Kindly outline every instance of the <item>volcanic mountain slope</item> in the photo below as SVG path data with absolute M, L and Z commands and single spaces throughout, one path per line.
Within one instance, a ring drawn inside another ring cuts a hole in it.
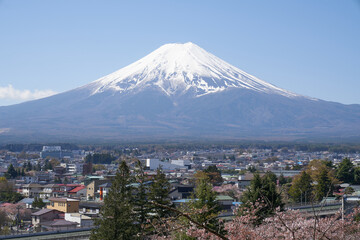
M 175 139 L 186 138 L 209 139 L 229 139 L 264 138 L 271 139 L 313 137 L 317 136 L 328 137 L 360 137 L 360 105 L 346 105 L 305 97 L 274 86 L 234 67 L 192 43 L 184 44 L 166 44 L 143 58 L 132 64 L 82 87 L 46 98 L 15 105 L 0 108 L 0 139 L 8 141 L 25 140 L 98 140 Z

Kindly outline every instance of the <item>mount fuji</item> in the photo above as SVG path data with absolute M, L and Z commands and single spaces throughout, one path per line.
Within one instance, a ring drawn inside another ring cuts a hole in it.
M 360 105 L 346 105 L 303 96 L 280 88 L 259 79 L 231 65 L 192 43 L 183 44 L 166 44 L 143 58 L 117 71 L 81 87 L 49 97 L 24 103 L 0 108 L 0 141 L 115 141 L 196 139 L 200 140 L 255 139 L 291 140 L 306 138 L 360 138 Z

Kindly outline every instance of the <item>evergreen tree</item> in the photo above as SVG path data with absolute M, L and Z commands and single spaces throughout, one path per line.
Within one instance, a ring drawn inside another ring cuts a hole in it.
M 281 186 L 287 183 L 288 183 L 288 181 L 284 176 L 282 173 L 281 174 L 278 179 L 279 185 Z
M 211 183 L 215 185 L 221 185 L 223 181 L 222 177 L 221 176 L 221 172 L 215 165 L 211 165 L 206 169 L 204 171 L 207 175 L 209 178 Z
M 166 176 L 163 172 L 161 167 L 157 169 L 157 173 L 154 178 L 153 182 L 150 186 L 149 191 L 149 200 L 156 203 L 167 206 L 172 206 L 172 203 L 169 197 L 170 187 L 171 187 L 169 182 L 166 178 Z M 153 215 L 160 218 L 167 217 L 171 215 L 171 211 L 167 209 L 163 208 L 153 205 L 151 211 Z
M 90 239 L 94 240 L 97 239 L 107 240 L 130 239 L 137 239 L 138 228 L 135 223 L 136 223 L 137 219 L 133 211 L 134 206 L 132 192 L 133 194 L 133 186 L 132 188 L 133 179 L 130 174 L 130 170 L 126 163 L 122 161 L 116 174 L 115 178 L 112 183 L 111 189 L 104 199 L 104 203 L 100 213 L 100 218 L 95 220 L 95 224 L 96 228 L 93 229 Z
M 37 197 L 35 197 L 33 202 L 32 205 L 33 208 L 44 208 L 46 205 L 41 198 Z
M 31 171 L 32 169 L 32 165 L 29 161 L 25 164 L 24 168 L 25 167 L 27 172 Z
M 360 183 L 360 167 L 355 167 L 354 170 L 354 184 L 355 184 L 359 185 Z
M 257 171 L 256 167 L 251 165 L 252 166 L 249 166 L 247 170 L 251 173 L 255 173 Z
M 50 159 L 46 159 L 45 161 L 44 168 L 45 172 L 47 170 L 52 170 L 53 168 L 52 169 L 52 165 L 49 160 Z
M 291 186 L 289 190 L 289 194 L 292 200 L 296 202 L 303 202 L 308 203 L 311 201 L 312 197 L 312 191 L 313 189 L 312 184 L 312 180 L 309 174 L 306 173 L 306 171 L 302 171 L 299 175 L 295 176 Z
M 149 188 L 146 182 L 147 179 L 140 161 L 137 161 L 136 166 L 136 179 L 137 187 L 135 191 L 133 203 L 134 203 L 134 210 L 133 210 L 136 215 L 136 220 L 138 228 L 140 238 L 145 238 L 143 237 L 147 235 L 153 230 L 150 226 L 147 221 L 150 219 L 150 213 L 152 205 L 149 203 L 147 193 L 148 195 Z
M 349 158 L 344 158 L 339 165 L 337 171 L 336 170 L 336 175 L 337 179 L 346 183 L 354 183 L 354 167 L 352 163 Z
M 10 164 L 8 168 L 7 173 L 9 178 L 16 178 L 18 174 L 17 173 L 17 172 L 12 164 Z
M 281 210 L 285 204 L 282 201 L 281 195 L 277 191 L 272 174 L 268 172 L 261 178 L 259 174 L 257 173 L 254 174 L 254 177 L 249 186 L 240 199 L 243 203 L 240 209 L 239 214 L 244 214 L 244 209 L 253 207 L 256 208 L 256 213 L 255 211 L 256 218 L 253 224 L 257 225 L 261 223 L 265 218 L 271 216 L 279 206 Z M 257 204 L 260 203 L 260 205 Z
M 170 184 L 162 170 L 161 167 L 157 169 L 157 172 L 153 179 L 151 184 L 148 189 L 149 191 L 147 195 L 150 204 L 149 208 L 148 219 L 151 223 L 151 226 L 147 226 L 146 233 L 156 233 L 160 235 L 165 235 L 170 234 L 166 231 L 162 232 L 162 229 L 169 227 L 171 221 L 167 222 L 167 218 L 174 215 L 172 211 L 165 207 L 173 207 L 171 200 L 169 197 L 170 188 Z M 155 228 L 152 226 L 162 226 L 159 228 Z M 161 232 L 156 232 L 160 230 Z
M 315 187 L 315 199 L 319 201 L 326 197 L 332 196 L 333 194 L 334 184 L 331 180 L 328 175 L 328 171 L 326 168 L 322 168 L 320 171 L 316 186 Z
M 267 178 L 275 184 L 277 184 L 277 182 L 278 178 L 277 178 L 276 174 L 272 173 L 274 172 L 268 171 L 267 171 L 265 175 Z
M 23 196 L 19 193 L 15 191 L 13 185 L 7 181 L 5 177 L 0 177 L 0 202 L 8 202 L 15 203 L 23 199 Z
M 217 217 L 220 212 L 220 207 L 216 199 L 216 193 L 212 189 L 212 185 L 209 181 L 209 177 L 202 175 L 205 177 L 199 177 L 196 181 L 196 187 L 189 203 L 185 206 L 190 213 L 190 216 L 196 221 L 213 230 L 222 234 L 226 233 L 225 232 L 223 224 L 219 221 Z

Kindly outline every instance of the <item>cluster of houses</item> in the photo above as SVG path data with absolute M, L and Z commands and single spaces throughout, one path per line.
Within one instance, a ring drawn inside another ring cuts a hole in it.
M 103 204 L 105 198 L 111 187 L 114 175 L 106 176 L 90 176 L 86 178 L 82 184 L 60 184 L 50 183 L 44 184 L 34 183 L 22 184 L 18 185 L 17 191 L 26 197 L 19 202 L 25 207 L 31 211 L 31 226 L 30 230 L 37 231 L 49 231 L 68 230 L 77 228 L 92 227 L 94 218 L 99 216 L 100 209 Z M 181 178 L 174 178 L 172 170 L 164 170 L 170 179 L 171 189 L 169 196 L 176 205 L 186 202 L 191 195 L 194 189 L 194 184 L 181 183 Z M 235 199 L 225 195 L 218 195 L 218 201 L 223 209 L 224 214 L 230 214 L 237 203 Z M 32 205 L 36 198 L 41 198 L 46 205 L 43 209 L 37 209 Z M 151 184 L 151 177 L 156 172 L 148 170 L 150 181 L 147 183 Z M 244 186 L 248 185 L 245 182 Z
M 20 203 L 31 211 L 31 224 L 33 229 L 37 231 L 67 230 L 82 227 L 92 227 L 94 218 L 98 217 L 103 202 L 111 187 L 111 183 L 117 168 L 117 164 L 102 164 L 102 168 L 96 169 L 84 162 L 85 151 L 64 151 L 58 146 L 44 146 L 39 159 L 33 159 L 31 163 L 34 166 L 40 163 L 44 163 L 44 157 L 48 159 L 53 158 L 60 160 L 51 170 L 34 170 L 13 180 L 16 191 L 24 196 Z M 164 154 L 160 161 L 160 156 L 143 156 L 142 161 L 151 184 L 151 179 L 156 173 L 156 169 L 161 167 L 171 183 L 171 190 L 168 195 L 176 206 L 187 201 L 195 188 L 193 178 L 197 170 L 213 165 L 224 171 L 222 175 L 224 185 L 230 185 L 240 192 L 246 189 L 253 177 L 252 173 L 247 173 L 240 171 L 252 166 L 264 170 L 271 169 L 277 176 L 292 177 L 301 171 L 286 168 L 286 166 L 299 165 L 311 160 L 312 156 L 297 152 L 273 152 L 269 150 L 257 150 L 242 152 L 233 150 L 221 151 L 215 150 L 211 152 L 179 152 L 175 155 Z M 234 207 L 239 204 L 238 199 L 219 191 L 217 199 L 223 210 L 223 216 L 231 215 Z M 29 160 L 19 161 L 9 154 L 4 154 L 0 159 L 0 175 L 6 172 L 4 167 L 10 164 L 22 166 Z M 46 205 L 43 209 L 35 209 L 32 205 L 36 198 L 41 198 Z M 354 154 L 353 158 L 354 165 L 360 156 Z M 8 203 L 0 203 L 3 207 Z
M 35 229 L 40 229 L 44 231 L 53 231 L 66 230 L 73 229 L 79 227 L 93 227 L 93 221 L 91 217 L 83 213 L 80 213 L 80 200 L 72 198 L 61 197 L 63 198 L 48 198 L 49 201 L 46 207 L 42 209 L 31 214 L 32 220 L 32 224 Z

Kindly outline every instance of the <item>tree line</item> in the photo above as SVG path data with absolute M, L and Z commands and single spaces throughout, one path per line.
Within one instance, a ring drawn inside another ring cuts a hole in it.
M 196 187 L 191 198 L 177 210 L 169 197 L 169 193 L 171 189 L 170 184 L 162 170 L 158 169 L 156 174 L 153 178 L 149 178 L 144 172 L 139 161 L 133 173 L 124 160 L 120 164 L 110 190 L 104 200 L 104 205 L 101 209 L 100 214 L 100 218 L 95 221 L 96 228 L 92 231 L 91 239 L 143 239 L 168 237 L 185 239 L 186 233 L 182 231 L 184 227 L 188 228 L 195 223 L 201 223 L 202 227 L 214 232 L 224 233 L 223 226 L 217 218 L 217 216 L 220 210 L 216 200 L 216 193 L 212 190 L 212 186 L 206 176 L 199 177 L 196 182 Z M 173 231 L 175 225 L 178 230 Z
M 234 211 L 234 217 L 226 221 L 220 219 L 221 210 L 216 199 L 217 195 L 212 188 L 218 181 L 217 176 L 218 170 L 214 167 L 210 168 L 205 171 L 199 171 L 196 175 L 196 186 L 190 198 L 185 200 L 178 208 L 173 205 L 169 197 L 170 185 L 161 169 L 157 170 L 156 176 L 149 182 L 149 178 L 144 172 L 139 161 L 133 173 L 123 160 L 120 165 L 110 191 L 105 198 L 103 207 L 100 213 L 100 218 L 95 221 L 96 228 L 92 232 L 91 239 L 247 239 L 360 239 L 360 209 L 356 209 L 349 215 L 342 217 L 338 214 L 333 216 L 320 218 L 315 211 L 312 217 L 303 215 L 297 211 L 285 210 L 281 185 L 289 184 L 286 178 L 282 176 L 278 177 L 272 172 L 267 172 L 263 174 L 255 173 L 250 185 L 243 193 L 240 199 L 241 203 Z M 309 196 L 320 198 L 317 192 L 322 193 L 325 197 L 329 194 L 332 184 L 339 180 L 334 176 L 344 177 L 342 165 L 349 166 L 348 161 L 344 160 L 335 171 L 328 161 L 317 160 L 312 162 L 309 168 L 294 179 L 292 186 L 303 187 L 303 198 L 306 190 Z M 223 190 L 229 190 L 233 188 L 222 185 Z M 298 202 L 302 196 L 294 195 Z M 297 179 L 302 179 L 299 183 Z
M 315 160 L 311 161 L 309 165 L 300 174 L 296 175 L 293 179 L 290 187 L 288 193 L 290 197 L 293 202 L 309 203 L 315 201 L 319 201 L 324 198 L 332 196 L 336 186 L 342 183 L 355 184 L 360 184 L 360 167 L 354 166 L 352 162 L 348 158 L 344 158 L 337 167 L 333 166 L 332 162 L 324 160 Z
M 85 157 L 85 161 L 86 163 L 101 164 L 110 164 L 117 159 L 115 157 L 109 153 L 93 153 L 95 154 L 90 154 Z

